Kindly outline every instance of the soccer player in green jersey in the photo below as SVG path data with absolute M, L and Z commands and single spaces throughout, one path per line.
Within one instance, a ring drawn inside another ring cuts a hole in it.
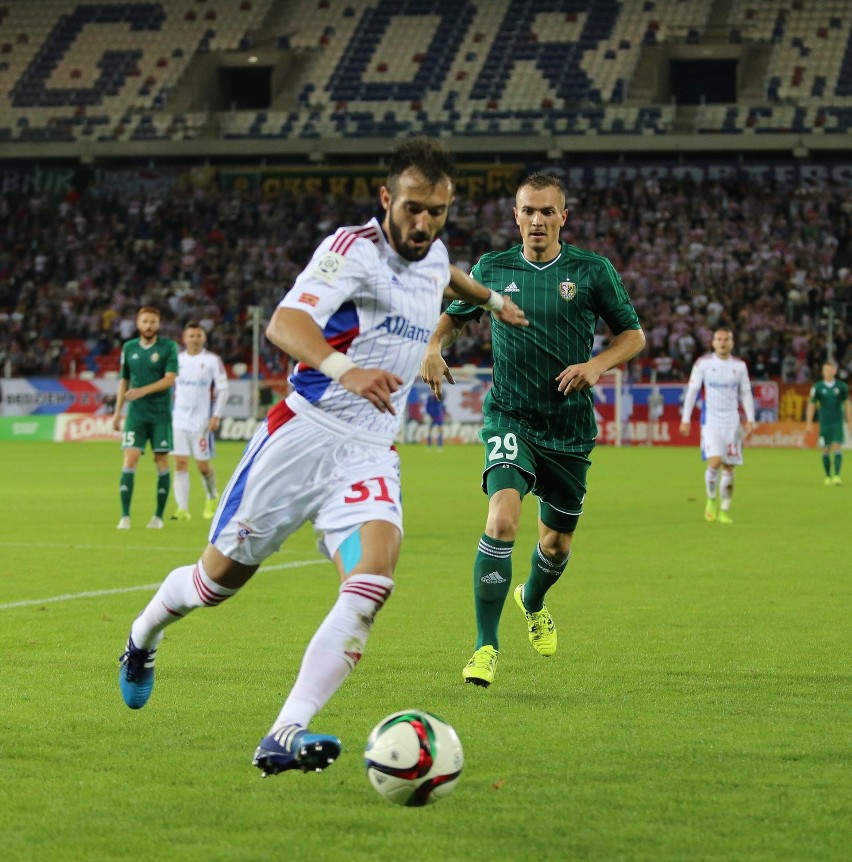
M 513 595 L 526 621 L 530 643 L 543 656 L 553 655 L 557 646 L 556 627 L 543 599 L 565 570 L 586 491 L 586 476 L 597 433 L 592 389 L 602 373 L 631 359 L 643 349 L 646 340 L 624 285 L 609 259 L 560 241 L 560 231 L 567 218 L 565 190 L 557 177 L 533 173 L 518 186 L 514 213 L 523 243 L 503 252 L 485 253 L 475 265 L 471 276 L 522 307 L 530 326 L 513 330 L 492 319 L 493 384 L 484 401 L 484 427 L 479 435 L 486 447 L 482 486 L 489 498 L 487 519 L 474 564 L 474 597 L 477 631 L 474 655 L 462 671 L 463 680 L 485 687 L 493 681 L 499 649 L 498 624 L 512 581 L 512 552 L 518 529 L 523 498 L 531 492 L 539 499 L 538 538 L 525 582 L 517 586 Z M 440 399 L 443 381 L 455 382 L 440 352 L 453 343 L 468 320 L 480 318 L 481 310 L 457 300 L 443 313 L 423 361 L 420 374 Z M 606 350 L 591 356 L 597 320 L 602 319 L 614 335 Z
M 170 477 L 168 455 L 172 447 L 172 389 L 178 372 L 178 346 L 173 340 L 159 336 L 160 313 L 154 306 L 144 306 L 138 311 L 136 321 L 139 337 L 126 342 L 121 351 L 120 379 L 112 427 L 117 431 L 121 429 L 123 405 L 127 402 L 128 408 L 122 436 L 123 462 L 120 486 L 122 515 L 117 529 L 131 529 L 130 506 L 133 493 L 135 473 L 140 456 L 150 441 L 158 476 L 155 514 L 148 523 L 147 527 L 158 529 L 164 527 L 162 518 L 170 488 Z
M 846 422 L 852 430 L 852 403 L 849 398 L 849 390 L 846 383 L 836 379 L 837 363 L 831 359 L 822 365 L 822 380 L 812 385 L 806 410 L 806 431 L 811 432 L 816 409 L 819 408 L 819 426 L 820 444 L 823 448 L 822 453 L 822 461 L 825 474 L 825 485 L 841 485 L 842 449 L 844 441 L 844 413 Z

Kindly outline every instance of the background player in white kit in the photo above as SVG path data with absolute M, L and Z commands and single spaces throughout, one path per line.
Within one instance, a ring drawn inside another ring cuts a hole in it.
M 361 659 L 374 618 L 391 594 L 402 532 L 398 455 L 392 445 L 424 352 L 439 316 L 443 291 L 452 278 L 453 294 L 494 311 L 504 323 L 527 324 L 519 308 L 450 266 L 447 249 L 438 238 L 453 199 L 454 167 L 450 154 L 437 142 L 416 137 L 403 142 L 391 156 L 386 184 L 379 192 L 385 218 L 358 227 L 342 228 L 322 242 L 271 318 L 266 337 L 298 362 L 291 377 L 294 391 L 273 408 L 248 445 L 220 500 L 208 544 L 197 563 L 174 569 L 134 623 L 119 667 L 119 684 L 125 704 L 134 709 L 144 706 L 153 688 L 155 655 L 165 627 L 198 607 L 215 607 L 234 594 L 298 527 L 310 520 L 320 537 L 320 548 L 335 563 L 341 582 L 336 602 L 307 647 L 298 677 L 268 735 L 261 740 L 252 762 L 267 775 L 291 769 L 322 770 L 338 756 L 342 743 L 334 736 L 309 732 L 306 727 Z
M 721 327 L 714 332 L 712 343 L 713 353 L 700 357 L 693 366 L 684 400 L 680 433 L 685 436 L 689 434 L 692 414 L 699 392 L 704 388 L 704 405 L 702 413 L 701 438 L 702 455 L 707 463 L 705 474 L 706 495 L 705 520 L 712 521 L 718 520 L 722 523 L 733 523 L 729 514 L 734 484 L 734 467 L 743 463 L 742 443 L 753 432 L 755 421 L 754 401 L 747 367 L 744 361 L 731 355 L 734 341 L 731 329 Z M 745 415 L 745 423 L 741 423 L 740 404 Z
M 177 509 L 172 516 L 172 520 L 187 520 L 191 518 L 189 510 L 190 484 L 188 466 L 190 456 L 195 459 L 205 489 L 206 499 L 203 515 L 205 519 L 212 519 L 215 512 L 218 496 L 215 473 L 211 461 L 214 454 L 214 432 L 218 429 L 227 399 L 228 379 L 224 364 L 218 355 L 206 349 L 206 332 L 198 323 L 190 322 L 184 327 L 182 341 L 185 348 L 178 356 L 179 371 L 175 386 L 172 418 L 173 430 L 173 445 L 172 452 L 175 457 L 175 468 L 173 486 Z

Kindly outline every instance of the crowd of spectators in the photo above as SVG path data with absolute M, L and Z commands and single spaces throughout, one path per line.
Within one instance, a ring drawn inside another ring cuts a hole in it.
M 340 224 L 360 224 L 376 213 L 376 198 L 354 199 L 315 194 L 265 196 L 262 190 L 222 190 L 208 171 L 204 183 L 188 171 L 181 180 L 156 193 L 89 185 L 58 200 L 46 195 L 0 195 L 0 372 L 8 376 L 60 375 L 68 372 L 67 339 L 83 340 L 90 355 L 114 356 L 122 342 L 133 335 L 136 310 L 143 304 L 157 305 L 164 313 L 163 333 L 176 337 L 187 320 L 199 321 L 210 333 L 210 343 L 228 365 L 251 362 L 251 332 L 246 309 L 258 305 L 265 321 L 321 240 Z M 564 240 L 610 257 L 628 287 L 649 340 L 645 351 L 630 367 L 634 379 L 683 380 L 696 357 L 708 350 L 713 329 L 721 323 L 733 327 L 737 354 L 747 360 L 752 378 L 806 383 L 818 377 L 830 338 L 844 378 L 852 375 L 852 354 L 847 317 L 852 301 L 852 189 L 844 185 L 793 189 L 741 182 L 641 179 L 606 188 L 570 188 Z M 468 268 L 484 251 L 505 249 L 519 241 L 510 196 L 456 200 L 445 237 L 455 263 Z M 454 346 L 450 364 L 491 365 L 488 315 L 477 327 L 470 327 Z M 286 359 L 262 337 L 261 370 L 267 377 L 286 374 Z

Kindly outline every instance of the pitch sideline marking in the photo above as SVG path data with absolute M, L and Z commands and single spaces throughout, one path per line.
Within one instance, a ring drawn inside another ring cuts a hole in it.
M 92 597 L 97 597 L 139 591 L 157 589 L 161 583 L 156 583 L 122 588 L 118 588 L 59 595 L 41 599 L 25 600 L 10 603 L 0 604 L 0 610 L 10 609 L 29 606 L 33 606 Z M 264 572 L 325 564 L 329 561 L 322 559 L 298 561 L 263 567 L 257 571 Z

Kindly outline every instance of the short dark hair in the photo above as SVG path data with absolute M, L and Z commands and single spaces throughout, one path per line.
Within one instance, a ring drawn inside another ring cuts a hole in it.
M 199 323 L 195 321 L 188 321 L 183 328 L 185 332 L 188 329 L 199 329 L 206 333 L 206 329 Z
M 540 190 L 547 188 L 555 188 L 562 196 L 564 209 L 567 196 L 566 190 L 560 178 L 554 175 L 536 172 L 525 177 L 518 186 L 518 191 L 525 186 L 529 186 L 535 189 Z
M 447 178 L 454 186 L 457 173 L 454 157 L 440 142 L 423 136 L 416 136 L 404 140 L 391 154 L 387 178 L 387 186 L 393 190 L 399 176 L 408 169 L 417 170 L 432 186 Z

